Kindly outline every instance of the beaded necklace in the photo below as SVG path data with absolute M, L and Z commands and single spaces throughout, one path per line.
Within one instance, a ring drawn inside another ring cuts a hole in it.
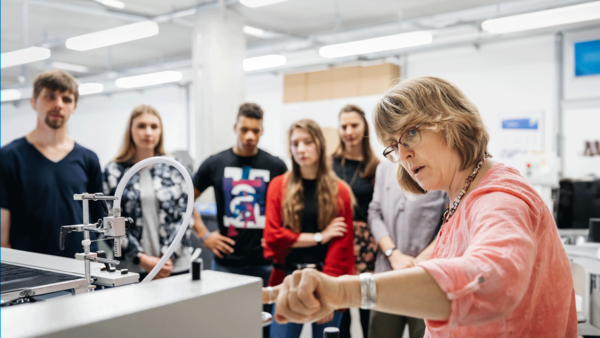
M 466 180 L 466 182 L 458 197 L 454 199 L 452 208 L 450 208 L 450 204 L 446 204 L 446 210 L 442 217 L 443 221 L 442 225 L 443 224 L 447 223 L 452 216 L 455 212 L 459 205 L 462 199 L 468 190 L 471 184 L 474 180 L 476 176 L 483 164 L 483 163 L 488 156 L 485 152 L 483 157 L 475 168 L 470 176 Z

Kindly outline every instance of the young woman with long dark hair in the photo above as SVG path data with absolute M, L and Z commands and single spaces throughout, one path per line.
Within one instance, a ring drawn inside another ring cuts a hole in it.
M 325 140 L 319 125 L 312 120 L 305 119 L 294 123 L 289 130 L 289 138 L 292 157 L 292 171 L 273 179 L 267 193 L 266 226 L 264 232 L 265 243 L 264 254 L 266 258 L 274 260 L 274 268 L 269 282 L 270 286 L 280 285 L 286 276 L 292 274 L 297 275 L 301 270 L 309 268 L 315 269 L 331 276 L 353 274 L 354 265 L 352 221 L 352 196 L 346 184 L 339 180 L 330 168 L 325 151 Z M 284 338 L 298 338 L 303 327 L 299 324 L 281 324 L 273 322 L 271 329 L 271 337 Z M 343 312 L 335 310 L 313 325 L 313 337 L 322 337 L 324 328 L 331 326 L 339 327 Z

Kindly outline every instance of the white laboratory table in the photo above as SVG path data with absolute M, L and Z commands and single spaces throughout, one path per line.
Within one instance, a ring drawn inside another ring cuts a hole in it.
M 78 337 L 95 338 L 118 337 L 237 337 L 258 338 L 262 336 L 261 301 L 261 291 L 262 281 L 258 278 L 211 271 L 203 271 L 201 281 L 192 281 L 190 274 L 171 277 L 142 284 L 135 284 L 53 299 L 43 302 L 2 307 L 1 312 L 1 334 L 2 338 L 17 337 L 57 337 L 65 338 Z M 82 263 L 73 259 L 72 264 L 72 269 L 82 270 Z M 64 258 L 45 256 L 49 260 L 65 260 Z M 4 262 L 6 252 L 3 248 L 1 257 Z M 65 266 L 65 271 L 69 271 L 69 267 Z

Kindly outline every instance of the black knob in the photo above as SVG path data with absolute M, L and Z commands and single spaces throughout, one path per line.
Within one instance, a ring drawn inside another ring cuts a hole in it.
M 65 243 L 67 235 L 71 232 L 75 230 L 75 226 L 62 226 L 61 229 L 59 241 L 59 247 L 61 251 L 65 249 Z
M 126 219 L 125 217 L 125 225 L 126 229 L 131 229 L 135 228 L 135 224 L 132 218 L 127 217 Z
M 96 225 L 97 229 L 102 229 L 104 227 L 104 223 L 102 219 L 98 219 L 98 222 L 97 220 Z
M 339 338 L 340 336 L 340 332 L 338 328 L 334 327 L 328 327 L 324 329 L 323 336 L 325 338 Z

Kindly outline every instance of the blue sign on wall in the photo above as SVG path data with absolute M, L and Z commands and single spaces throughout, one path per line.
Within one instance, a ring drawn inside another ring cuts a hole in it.
M 502 120 L 502 129 L 520 129 L 537 130 L 538 128 L 538 121 L 533 119 L 527 118 L 523 118 L 525 119 L 510 119 Z
M 579 76 L 600 75 L 600 40 L 591 41 L 579 42 L 574 44 L 575 56 L 575 75 Z

